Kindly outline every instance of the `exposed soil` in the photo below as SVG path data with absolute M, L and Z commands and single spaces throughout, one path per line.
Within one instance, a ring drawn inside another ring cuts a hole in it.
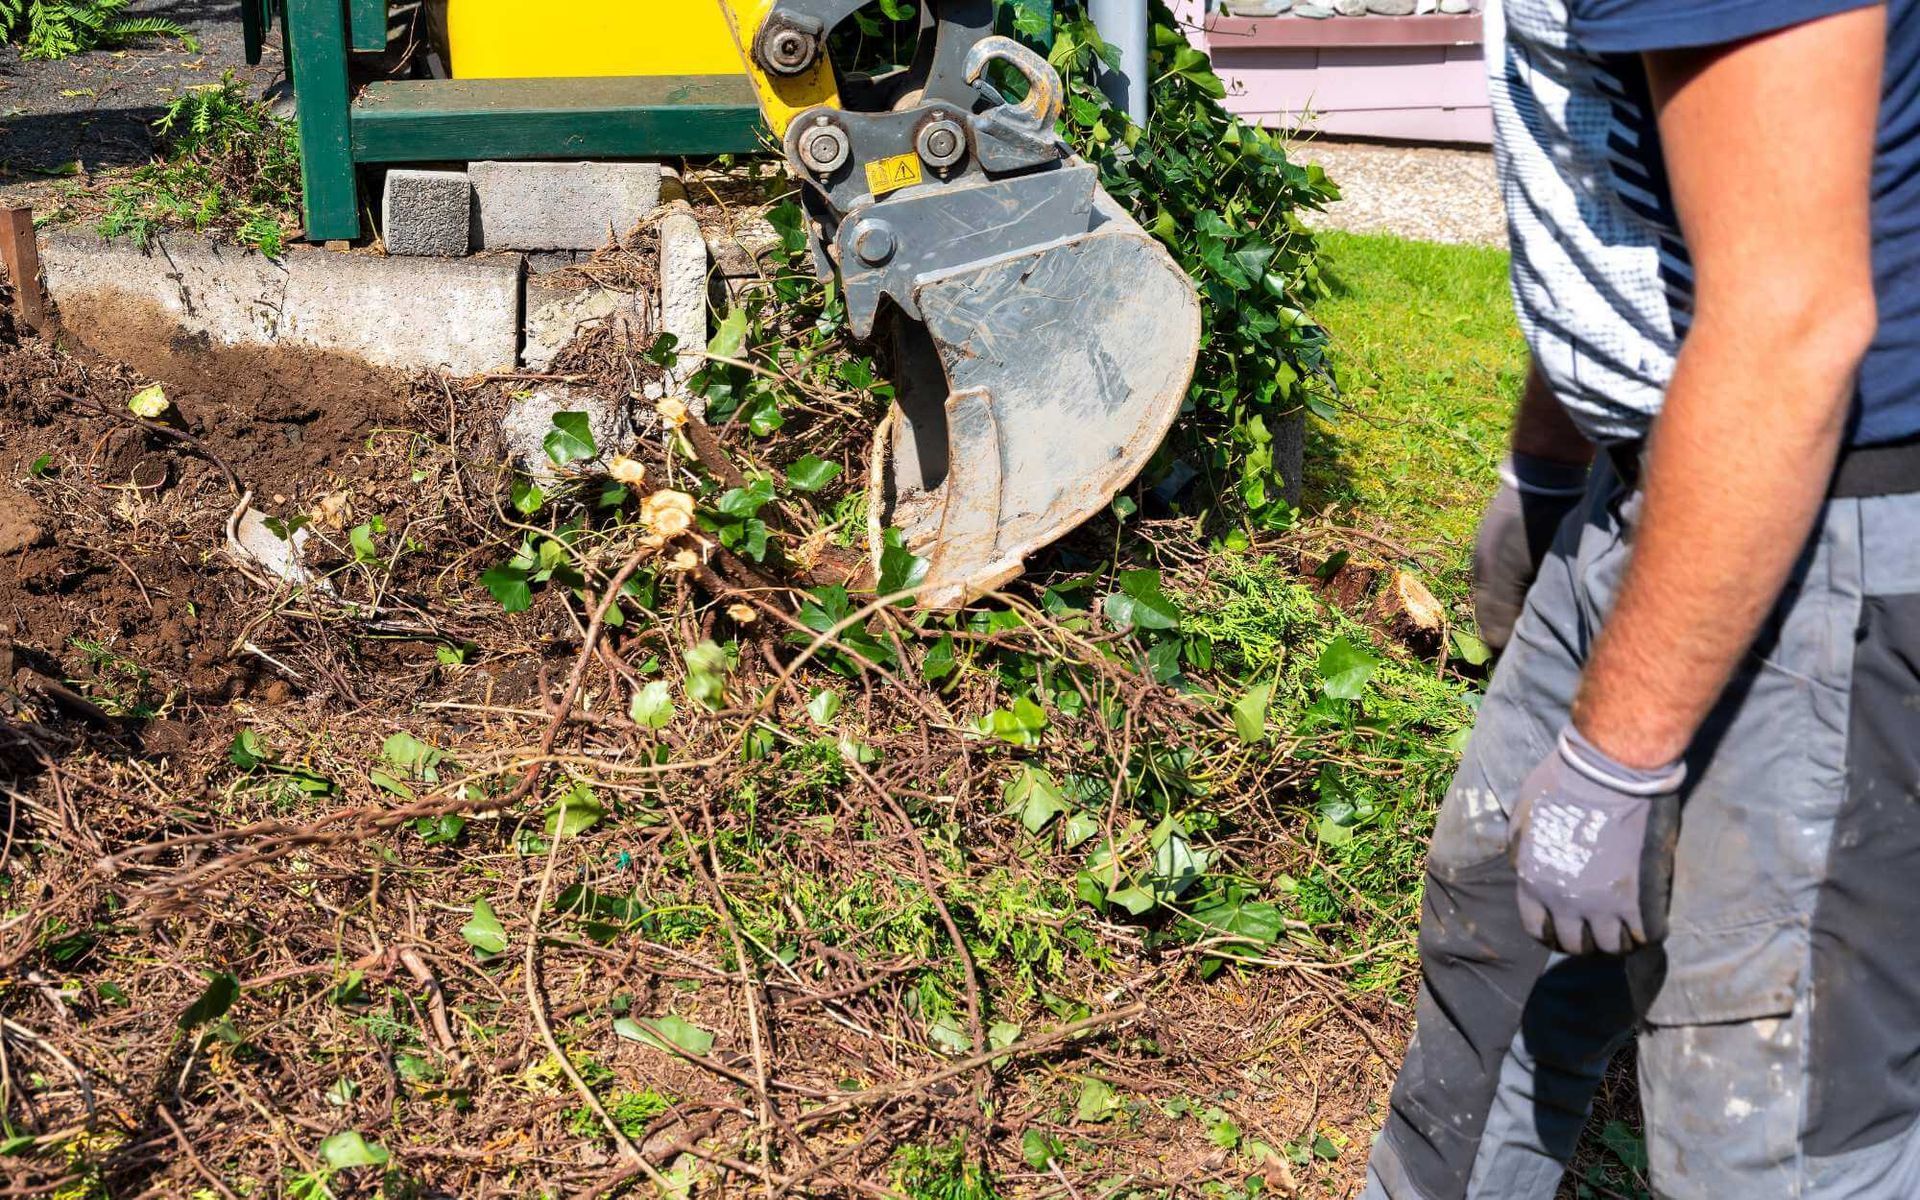
M 323 494 L 336 476 L 356 474 L 369 432 L 402 421 L 407 413 L 408 381 L 403 375 L 375 368 L 351 355 L 308 348 L 216 344 L 202 335 L 185 335 L 166 313 L 153 306 L 110 293 L 92 306 L 87 324 L 91 357 L 102 364 L 121 364 L 139 380 L 163 380 L 178 419 L 173 424 L 230 467 L 242 486 L 278 505 Z

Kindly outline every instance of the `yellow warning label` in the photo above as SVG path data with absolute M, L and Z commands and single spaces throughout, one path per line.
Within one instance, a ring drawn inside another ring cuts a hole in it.
M 910 153 L 868 162 L 864 168 L 870 193 L 876 197 L 906 187 L 923 183 L 922 169 L 918 156 Z

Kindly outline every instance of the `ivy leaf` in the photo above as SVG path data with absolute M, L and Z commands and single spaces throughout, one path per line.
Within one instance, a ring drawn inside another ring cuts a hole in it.
M 1056 1140 L 1038 1129 L 1028 1129 L 1022 1136 L 1022 1156 L 1032 1170 L 1039 1171 L 1047 1171 L 1049 1163 L 1058 1158 L 1061 1152 L 1061 1146 Z
M 665 728 L 675 718 L 676 710 L 669 684 L 664 679 L 648 682 L 631 700 L 629 715 L 635 723 L 647 728 L 656 729 Z
M 808 494 L 818 492 L 843 473 L 844 468 L 840 464 L 826 461 L 810 454 L 803 456 L 787 469 L 787 481 L 793 490 Z
M 714 1034 L 690 1023 L 677 1015 L 669 1014 L 654 1020 L 627 1017 L 616 1020 L 613 1025 L 617 1036 L 671 1053 L 674 1048 L 696 1056 L 704 1057 L 711 1052 L 715 1039 Z
M 575 784 L 559 797 L 548 810 L 546 816 L 546 831 L 549 836 L 562 838 L 576 836 L 597 824 L 604 814 L 604 809 L 593 789 L 585 784 Z
M 703 641 L 698 645 L 685 651 L 684 658 L 688 671 L 685 686 L 689 698 L 709 709 L 717 711 L 725 705 L 728 662 L 726 652 L 712 641 Z
M 478 898 L 473 902 L 470 920 L 460 928 L 461 937 L 483 958 L 495 956 L 505 952 L 509 943 L 506 933 L 490 904 L 485 898 Z
M 1224 896 L 1195 907 L 1189 918 L 1212 935 L 1222 935 L 1248 939 L 1265 948 L 1277 941 L 1284 927 L 1284 917 L 1277 905 L 1262 901 L 1249 901 L 1236 896 Z
M 1039 834 L 1058 816 L 1075 808 L 1064 796 L 1051 773 L 1044 769 L 1022 763 L 1004 789 L 1003 797 L 1007 802 L 1004 814 L 1018 813 L 1022 823 L 1030 833 Z
M 1267 712 L 1273 688 L 1269 683 L 1251 687 L 1233 707 L 1233 720 L 1236 732 L 1243 743 L 1252 744 L 1262 741 L 1267 734 Z
M 1076 1118 L 1083 1122 L 1103 1122 L 1111 1118 L 1120 1106 L 1120 1101 L 1110 1084 L 1096 1077 L 1088 1076 L 1083 1079 L 1076 1105 Z
M 973 1044 L 971 1039 L 953 1014 L 949 1013 L 929 1026 L 929 1039 L 938 1048 L 950 1054 L 962 1054 L 973 1050 Z
M 211 976 L 207 986 L 200 995 L 181 1015 L 177 1024 L 182 1031 L 190 1031 L 202 1025 L 225 1016 L 237 1000 L 241 992 L 239 981 L 232 973 L 223 972 Z
M 883 596 L 911 591 L 924 581 L 930 564 L 928 559 L 919 557 L 906 547 L 903 533 L 897 529 L 889 529 L 884 532 L 877 592 Z
M 1379 660 L 1343 635 L 1329 642 L 1318 660 L 1317 669 L 1322 681 L 1324 695 L 1333 699 L 1356 700 L 1363 696 L 1366 685 L 1378 667 Z
M 1107 616 L 1117 627 L 1150 630 L 1174 630 L 1180 626 L 1181 612 L 1162 590 L 1160 571 L 1148 569 L 1120 572 L 1116 578 L 1121 590 L 1107 598 L 1104 607 Z
M 826 687 L 816 692 L 807 705 L 808 714 L 815 724 L 824 726 L 830 723 L 842 708 L 843 698 L 838 691 Z
M 955 659 L 955 644 L 951 635 L 943 635 L 927 652 L 923 659 L 921 671 L 923 678 L 930 683 L 938 683 L 953 674 L 956 668 Z
M 329 1169 L 336 1170 L 385 1166 L 390 1160 L 390 1152 L 378 1142 L 370 1141 L 357 1131 L 349 1130 L 333 1134 L 322 1140 L 318 1148 L 319 1156 Z
M 1455 656 L 1471 666 L 1482 666 L 1491 659 L 1491 652 L 1483 640 L 1472 634 L 1457 628 L 1451 631 L 1450 638 Z
M 507 614 L 525 612 L 531 607 L 532 595 L 530 584 L 530 574 L 527 570 L 509 565 L 500 565 L 482 573 L 481 582 Z
M 708 346 L 708 353 L 716 358 L 729 359 L 739 359 L 744 348 L 748 332 L 748 316 L 745 306 L 736 306 L 730 310 L 720 323 Z
M 731 489 L 722 495 L 716 506 L 719 512 L 725 515 L 744 519 L 753 517 L 773 497 L 773 486 L 770 480 L 763 477 L 754 480 L 745 487 Z
M 511 482 L 510 494 L 512 506 L 524 516 L 533 516 L 544 506 L 545 498 L 543 490 L 529 478 L 517 477 Z
M 363 523 L 352 528 L 349 533 L 350 545 L 356 562 L 363 564 L 378 564 L 381 560 L 379 549 L 374 540 L 374 526 L 369 523 Z
M 573 462 L 594 457 L 598 454 L 598 447 L 593 434 L 589 414 L 577 411 L 555 412 L 552 417 L 552 427 L 543 440 L 543 447 L 550 460 L 557 466 L 565 466 Z
M 1046 711 L 1028 696 L 1019 696 L 1010 708 L 995 710 L 980 720 L 976 727 L 978 731 L 1015 745 L 1028 746 L 1037 744 L 1048 723 Z
M 255 767 L 274 759 L 255 730 L 243 728 L 235 735 L 229 751 L 230 761 L 243 770 L 251 770 Z
M 1069 815 L 1064 825 L 1063 845 L 1065 849 L 1071 850 L 1086 842 L 1100 832 L 1101 826 L 1100 821 L 1090 814 L 1080 811 L 1076 811 Z

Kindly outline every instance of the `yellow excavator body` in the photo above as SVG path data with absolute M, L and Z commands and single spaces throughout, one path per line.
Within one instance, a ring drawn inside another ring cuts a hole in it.
M 838 106 L 831 68 L 824 62 L 798 78 L 768 76 L 754 70 L 735 28 L 757 29 L 775 0 L 551 0 L 537 5 L 518 0 L 434 0 L 431 10 L 447 50 L 449 75 L 457 79 L 737 76 L 751 79 L 774 137 L 781 137 L 793 114 L 819 105 Z

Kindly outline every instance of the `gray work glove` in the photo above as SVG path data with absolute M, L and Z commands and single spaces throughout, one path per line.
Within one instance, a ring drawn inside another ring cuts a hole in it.
M 1483 516 L 1478 530 L 1474 559 L 1474 607 L 1482 641 L 1495 652 L 1505 649 L 1531 586 L 1565 516 L 1578 506 L 1585 490 L 1588 467 L 1515 453 L 1500 467 L 1501 486 Z
M 1569 726 L 1554 751 L 1523 783 L 1514 819 L 1510 855 L 1518 876 L 1518 902 L 1525 927 L 1536 940 L 1569 954 L 1619 954 L 1664 940 L 1679 821 L 1679 794 L 1687 771 L 1681 762 L 1652 772 L 1618 764 Z

